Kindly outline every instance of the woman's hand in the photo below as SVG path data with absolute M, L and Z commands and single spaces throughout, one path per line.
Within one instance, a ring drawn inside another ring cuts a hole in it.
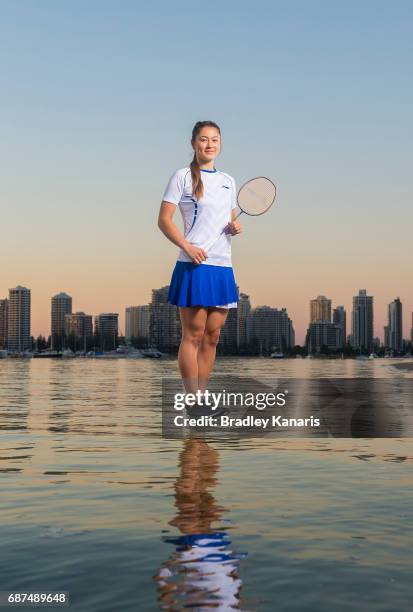
M 186 254 L 190 257 L 193 263 L 198 264 L 199 264 L 207 259 L 207 255 L 205 251 L 201 248 L 188 243 L 188 245 L 184 247 L 184 250 Z
M 232 221 L 233 222 L 228 223 L 227 229 L 227 233 L 229 233 L 232 235 L 236 235 L 242 232 L 242 226 L 240 222 L 236 220 Z

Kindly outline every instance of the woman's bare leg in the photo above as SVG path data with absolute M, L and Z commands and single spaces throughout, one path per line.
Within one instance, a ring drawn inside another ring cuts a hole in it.
M 205 325 L 205 329 L 199 349 L 197 353 L 198 369 L 198 384 L 201 391 L 205 391 L 207 387 L 209 377 L 214 365 L 216 354 L 216 347 L 219 341 L 220 333 L 221 329 L 225 323 L 228 313 L 228 309 L 218 308 L 208 308 L 208 311 Z
M 198 382 L 198 364 L 197 357 L 204 333 L 208 313 L 208 309 L 203 307 L 179 307 L 182 329 L 182 337 L 178 353 L 178 362 L 184 386 L 187 393 L 195 393 L 199 389 Z

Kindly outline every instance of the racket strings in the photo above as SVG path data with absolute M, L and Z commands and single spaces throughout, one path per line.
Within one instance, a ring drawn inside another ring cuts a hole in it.
M 250 215 L 258 215 L 262 214 L 268 210 L 274 201 L 276 193 L 275 185 L 268 179 L 264 177 L 258 177 L 247 182 L 240 190 L 238 196 L 238 205 L 242 211 Z

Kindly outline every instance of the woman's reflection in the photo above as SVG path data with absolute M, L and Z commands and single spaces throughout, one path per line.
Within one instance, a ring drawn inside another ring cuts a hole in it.
M 239 560 L 246 554 L 234 555 L 228 547 L 231 543 L 226 532 L 213 529 L 213 523 L 219 521 L 226 509 L 218 505 L 211 491 L 217 482 L 216 476 L 219 466 L 219 453 L 202 439 L 189 439 L 184 442 L 184 446 L 179 457 L 180 474 L 175 484 L 175 504 L 178 514 L 168 523 L 179 529 L 181 535 L 174 538 L 168 537 L 163 540 L 176 546 L 175 551 L 154 577 L 158 584 L 160 609 L 169 610 L 179 610 L 189 607 L 199 610 L 214 608 L 223 610 L 240 609 L 239 596 L 242 584 L 238 574 Z

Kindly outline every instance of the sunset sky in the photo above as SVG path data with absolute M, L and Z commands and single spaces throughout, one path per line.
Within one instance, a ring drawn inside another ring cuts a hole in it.
M 32 290 L 32 335 L 50 334 L 50 297 L 62 290 L 72 296 L 74 312 L 120 312 L 120 327 L 123 332 L 125 307 L 149 302 L 151 289 L 168 284 L 178 250 L 157 229 L 157 215 L 164 188 L 173 170 L 186 166 L 191 159 L 190 132 L 196 120 L 212 119 L 222 127 L 223 148 L 215 166 L 233 175 L 238 185 L 257 175 L 269 176 L 278 186 L 277 203 L 265 218 L 241 218 L 245 231 L 233 240 L 233 266 L 240 290 L 249 294 L 253 304 L 287 308 L 296 330 L 296 341 L 302 344 L 309 317 L 309 300 L 321 294 L 346 307 L 349 332 L 352 296 L 364 287 L 375 299 L 375 334 L 382 338 L 388 303 L 399 296 L 404 307 L 404 337 L 409 336 L 413 306 L 412 258 L 412 201 L 413 95 L 412 77 L 413 5 L 409 2 L 256 2 L 228 1 L 223 3 L 103 1 L 43 2 L 2 1 L 0 48 L 5 65 L 1 77 L 0 111 L 2 130 L 0 157 L 1 235 L 0 299 L 8 296 L 8 289 L 20 284 Z

